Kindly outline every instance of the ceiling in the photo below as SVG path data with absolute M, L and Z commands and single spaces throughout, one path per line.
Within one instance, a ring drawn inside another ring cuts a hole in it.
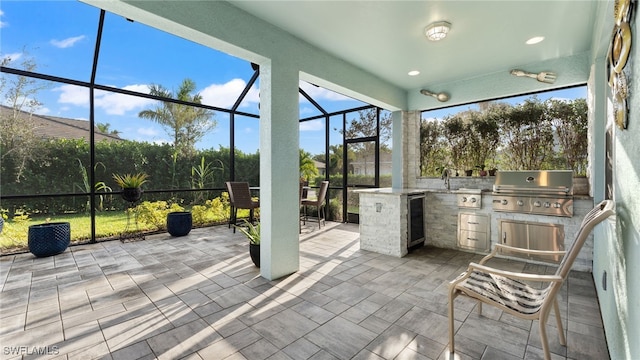
M 507 72 L 511 69 L 575 55 L 593 52 L 595 27 L 603 1 L 453 1 L 259 1 L 229 0 L 231 4 L 319 48 L 361 68 L 401 88 L 408 90 L 426 86 L 464 80 L 490 74 Z M 452 24 L 449 35 L 441 42 L 428 41 L 424 35 L 424 28 L 432 22 L 446 20 Z M 544 42 L 527 46 L 524 41 L 535 36 L 544 36 Z M 410 70 L 421 71 L 416 77 L 407 75 Z

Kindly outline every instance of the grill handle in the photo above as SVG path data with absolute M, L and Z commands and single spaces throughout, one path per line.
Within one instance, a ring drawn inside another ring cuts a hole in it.
M 514 193 L 512 194 L 519 193 L 548 194 L 571 194 L 571 188 L 564 186 L 554 188 L 548 187 L 539 187 L 535 188 L 531 187 L 513 187 L 509 186 L 493 185 L 493 192 L 499 193 L 501 192 Z

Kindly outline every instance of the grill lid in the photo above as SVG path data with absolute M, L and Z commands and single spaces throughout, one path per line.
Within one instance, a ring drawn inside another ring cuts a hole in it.
M 496 174 L 496 178 L 493 187 L 493 192 L 497 194 L 524 194 L 547 195 L 573 196 L 573 170 L 530 170 L 528 171 L 500 171 Z

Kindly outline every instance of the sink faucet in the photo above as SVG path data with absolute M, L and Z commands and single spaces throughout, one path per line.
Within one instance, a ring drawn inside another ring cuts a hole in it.
M 445 168 L 443 171 L 441 178 L 444 182 L 447 189 L 448 190 L 450 190 L 450 176 L 449 169 Z

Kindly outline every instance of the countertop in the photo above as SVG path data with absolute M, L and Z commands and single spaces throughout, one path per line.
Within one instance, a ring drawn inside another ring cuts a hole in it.
M 424 188 L 373 188 L 369 189 L 363 189 L 353 190 L 353 192 L 358 193 L 372 194 L 389 195 L 399 196 L 404 195 L 412 195 L 423 194 L 428 192 L 437 193 L 442 193 L 457 194 L 461 193 L 472 194 L 477 194 L 492 195 L 492 190 L 486 189 L 473 189 L 465 188 L 446 190 L 448 189 Z M 573 198 L 576 200 L 587 200 L 592 198 L 588 195 L 582 194 L 574 194 Z
M 371 189 L 363 189 L 355 190 L 352 192 L 359 193 L 379 194 L 398 195 L 409 195 L 422 194 L 427 192 L 448 193 L 454 194 L 463 193 L 468 193 L 479 194 L 482 192 L 491 192 L 490 190 L 474 189 L 469 189 L 465 188 L 446 190 L 448 189 L 421 188 L 404 188 L 400 189 L 396 188 L 373 188 Z

